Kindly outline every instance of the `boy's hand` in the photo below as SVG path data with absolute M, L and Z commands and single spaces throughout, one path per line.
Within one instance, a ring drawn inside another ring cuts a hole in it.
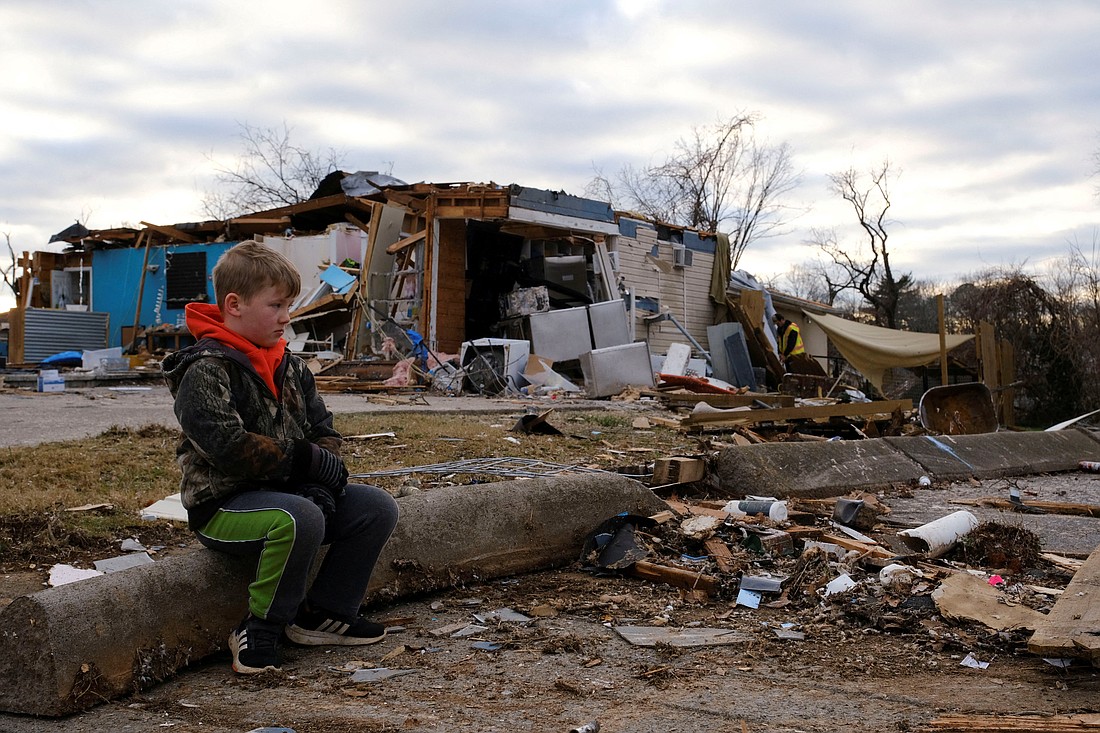
M 296 493 L 310 500 L 320 508 L 327 523 L 330 518 L 336 513 L 336 497 L 325 487 L 315 484 L 306 484 L 299 487 Z
M 295 451 L 295 465 L 299 467 L 298 471 L 300 479 L 310 483 L 316 483 L 335 493 L 340 493 L 347 484 L 349 472 L 341 459 L 333 453 L 315 444 L 305 440 L 301 440 L 296 442 Z

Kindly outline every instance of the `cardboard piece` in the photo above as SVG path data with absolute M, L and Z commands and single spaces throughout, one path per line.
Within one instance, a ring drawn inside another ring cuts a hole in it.
M 1045 617 L 1042 613 L 1023 605 L 1010 605 L 1007 595 L 1002 591 L 989 585 L 985 578 L 967 573 L 958 573 L 949 577 L 931 594 L 941 614 L 950 618 L 963 618 L 977 621 L 995 630 L 1001 631 L 1021 628 L 1035 630 Z

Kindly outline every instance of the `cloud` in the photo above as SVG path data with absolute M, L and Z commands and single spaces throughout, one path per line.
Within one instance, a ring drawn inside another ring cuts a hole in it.
M 888 157 L 902 173 L 894 191 L 899 257 L 917 275 L 975 271 L 991 262 L 1049 259 L 1073 236 L 1100 226 L 1091 173 L 1100 116 L 1100 77 L 1094 73 L 1100 6 L 1084 0 L 882 3 L 876 0 L 793 0 L 779 4 L 692 0 L 572 0 L 556 3 L 410 1 L 384 4 L 329 0 L 313 3 L 193 0 L 171 4 L 108 0 L 54 4 L 14 0 L 0 6 L 0 231 L 11 231 L 16 250 L 43 248 L 49 236 L 87 213 L 91 226 L 195 219 L 218 162 L 229 165 L 240 151 L 239 126 L 292 126 L 295 141 L 307 148 L 344 150 L 348 168 L 388 170 L 409 181 L 492 181 L 581 192 L 597 167 L 612 175 L 623 166 L 659 162 L 693 128 L 742 112 L 759 112 L 761 137 L 789 144 L 804 180 L 790 204 L 811 211 L 793 222 L 786 237 L 761 242 L 745 256 L 764 275 L 805 259 L 810 227 L 850 227 L 852 214 L 828 192 L 828 174 L 853 166 L 862 171 Z

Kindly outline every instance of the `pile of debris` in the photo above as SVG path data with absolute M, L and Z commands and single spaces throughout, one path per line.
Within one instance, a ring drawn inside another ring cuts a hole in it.
M 716 617 L 719 622 L 741 612 L 761 614 L 759 620 L 778 640 L 803 641 L 824 630 L 848 627 L 901 635 L 932 652 L 948 651 L 963 657 L 961 664 L 983 670 L 998 655 L 1030 651 L 1041 654 L 1052 666 L 1064 668 L 1074 660 L 1050 653 L 1040 640 L 1043 626 L 1057 617 L 1052 612 L 1084 562 L 1041 551 L 1039 539 L 1028 530 L 995 522 L 980 522 L 968 511 L 959 511 L 918 527 L 896 531 L 889 522 L 890 509 L 876 493 L 856 492 L 840 498 L 780 501 L 770 497 L 749 497 L 726 502 L 667 499 L 669 510 L 651 517 L 621 515 L 608 520 L 588 539 L 581 564 L 596 574 L 625 574 L 676 587 L 686 602 L 730 604 L 730 611 Z M 713 643 L 696 627 L 697 644 Z M 663 633 L 667 643 L 680 632 Z

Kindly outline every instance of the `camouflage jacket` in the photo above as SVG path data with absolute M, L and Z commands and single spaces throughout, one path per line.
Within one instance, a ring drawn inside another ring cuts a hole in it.
M 197 530 L 205 525 L 225 500 L 239 492 L 262 487 L 284 487 L 290 481 L 295 441 L 304 438 L 339 455 L 341 438 L 333 426 L 333 416 L 317 393 L 315 380 L 303 360 L 287 351 L 276 372 L 274 381 L 280 386 L 281 397 L 275 397 L 242 353 L 206 337 L 193 346 L 172 353 L 163 361 L 164 376 L 174 398 L 174 411 L 184 433 L 176 452 L 182 475 L 180 487 L 182 503 L 188 512 L 190 528 Z

